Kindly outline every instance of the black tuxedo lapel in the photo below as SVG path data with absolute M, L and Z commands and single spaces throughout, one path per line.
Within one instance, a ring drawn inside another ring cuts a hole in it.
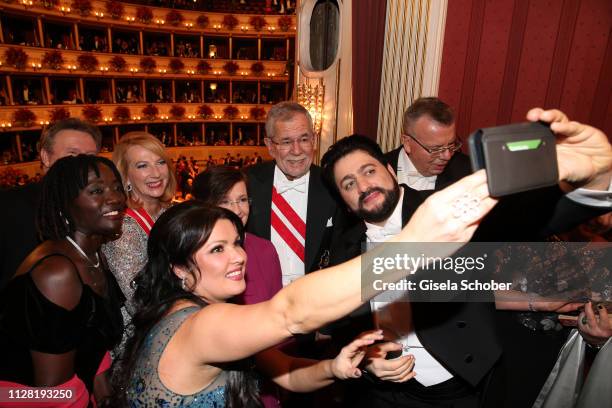
M 269 240 L 271 236 L 271 208 L 272 192 L 275 164 L 274 162 L 266 162 L 251 168 L 248 172 L 248 180 L 249 194 L 252 199 L 252 203 L 247 228 L 248 231 L 258 236 Z
M 428 190 L 418 191 L 411 188 L 403 184 L 401 184 L 404 193 L 402 205 L 402 226 L 405 226 L 419 206 L 423 203 L 428 196 L 434 193 L 434 190 Z
M 469 157 L 461 152 L 456 152 L 451 159 L 442 173 L 436 178 L 435 189 L 437 191 L 442 189 L 464 177 L 472 173 L 471 166 Z
M 331 234 L 327 227 L 328 220 L 334 216 L 336 205 L 322 181 L 320 167 L 312 165 L 310 171 L 308 193 L 305 251 L 305 269 L 306 273 L 317 269 L 319 260 L 321 255 L 320 252 L 322 243 L 326 250 L 330 245 L 329 238 L 325 234 Z

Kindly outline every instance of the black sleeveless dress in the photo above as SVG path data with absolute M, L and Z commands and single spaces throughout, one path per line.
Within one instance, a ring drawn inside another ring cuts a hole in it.
M 104 354 L 119 342 L 123 329 L 123 323 L 120 307 L 124 300 L 114 276 L 104 267 L 107 282 L 107 293 L 104 297 L 97 294 L 88 285 L 83 284 L 82 295 L 76 307 L 69 311 L 53 303 L 40 292 L 31 276 L 31 271 L 47 258 L 54 256 L 64 257 L 73 263 L 67 256 L 57 253 L 46 256 L 37 261 L 28 272 L 13 279 L 0 294 L 0 356 L 0 380 L 10 381 L 26 385 L 33 385 L 33 367 L 30 350 L 52 354 L 61 354 L 75 349 L 75 374 L 83 381 L 89 392 L 93 393 L 93 380 Z

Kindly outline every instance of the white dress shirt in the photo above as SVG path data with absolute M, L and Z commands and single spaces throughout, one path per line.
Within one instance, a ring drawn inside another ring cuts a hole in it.
M 436 175 L 427 177 L 420 174 L 403 148 L 401 148 L 398 158 L 397 171 L 398 182 L 401 184 L 405 184 L 415 190 L 434 190 L 437 177 Z

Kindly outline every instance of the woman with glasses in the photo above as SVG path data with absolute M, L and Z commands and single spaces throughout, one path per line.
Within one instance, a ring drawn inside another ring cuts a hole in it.
M 245 233 L 244 248 L 248 258 L 246 268 L 246 290 L 235 299 L 242 304 L 251 304 L 268 300 L 282 288 L 281 271 L 280 262 L 276 251 L 271 241 L 261 238 L 250 233 Z M 217 166 L 208 169 L 197 176 L 194 182 L 192 193 L 195 198 L 208 204 L 228 209 L 237 215 L 245 227 L 248 221 L 251 200 L 248 196 L 246 178 L 242 172 L 226 166 Z

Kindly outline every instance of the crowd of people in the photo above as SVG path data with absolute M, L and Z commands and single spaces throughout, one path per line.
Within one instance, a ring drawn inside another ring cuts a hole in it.
M 558 350 L 583 338 L 593 362 L 582 396 L 572 392 L 566 399 L 605 407 L 606 393 L 593 392 L 607 382 L 612 328 L 605 305 L 582 301 L 555 301 L 513 286 L 523 297 L 507 303 L 503 291 L 486 291 L 488 301 L 418 302 L 409 299 L 382 300 L 380 292 L 362 283 L 363 266 L 386 250 L 377 243 L 451 243 L 421 247 L 422 256 L 450 257 L 468 241 L 541 241 L 601 215 L 608 220 L 612 199 L 612 146 L 601 130 L 569 120 L 560 110 L 531 109 L 526 119 L 548 123 L 557 137 L 559 185 L 500 198 L 490 196 L 485 171 L 471 172 L 468 157 L 461 153 L 452 109 L 438 98 L 420 98 L 404 114 L 400 147 L 386 155 L 372 139 L 358 134 L 341 138 L 324 153 L 320 166 L 313 164 L 316 146 L 312 120 L 307 110 L 295 102 L 279 102 L 267 113 L 265 141 L 273 161 L 230 155 L 200 164 L 183 156 L 174 164 L 159 139 L 143 131 L 123 134 L 110 160 L 98 157 L 101 145 L 100 129 L 76 119 L 60 120 L 42 134 L 40 157 L 45 174 L 41 181 L 0 194 L 0 206 L 5 215 L 0 234 L 0 345 L 6 357 L 0 360 L 0 386 L 16 390 L 44 386 L 75 392 L 70 407 L 102 406 L 285 407 L 331 406 L 370 407 L 529 407 L 564 389 L 555 385 Z M 548 336 L 525 324 L 524 313 L 576 313 L 577 331 Z M 384 278 L 394 283 L 410 273 L 410 269 L 390 268 Z M 178 190 L 184 202 L 173 202 Z

